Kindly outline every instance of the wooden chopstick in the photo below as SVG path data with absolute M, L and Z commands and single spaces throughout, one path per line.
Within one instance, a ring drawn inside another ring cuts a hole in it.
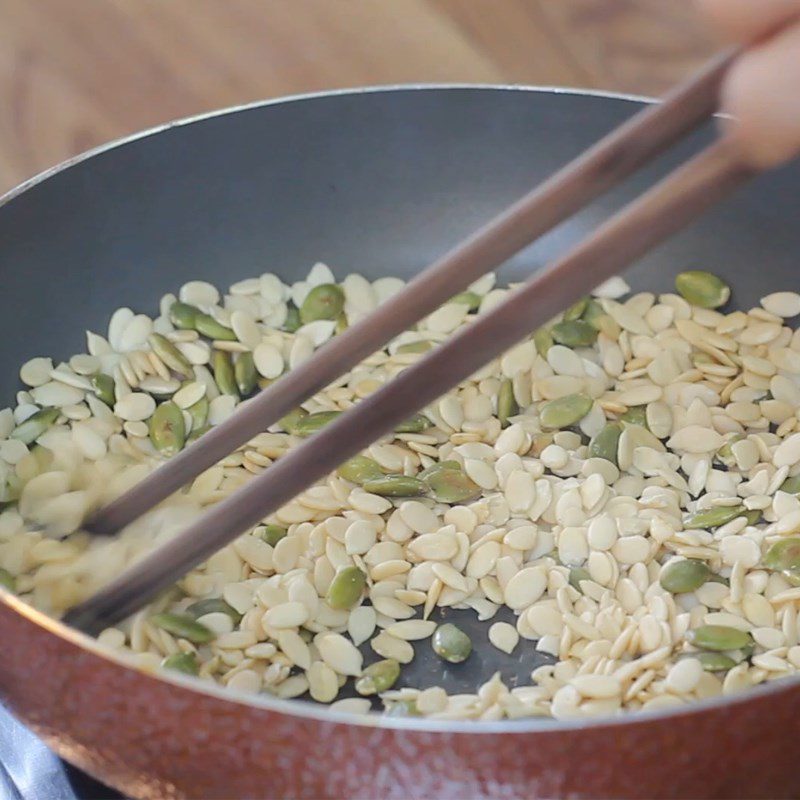
M 373 313 L 324 345 L 314 356 L 253 398 L 222 424 L 212 429 L 115 501 L 98 511 L 86 523 L 88 532 L 112 535 L 272 424 L 463 289 L 486 272 L 494 268 L 643 165 L 709 117 L 716 109 L 719 84 L 736 51 L 728 51 L 711 60 L 698 74 L 669 94 L 661 104 L 648 106 L 437 261 Z
M 124 572 L 93 597 L 70 611 L 65 618 L 68 623 L 93 634 L 129 615 L 200 562 L 384 434 L 526 336 L 534 328 L 552 317 L 554 310 L 568 305 L 695 218 L 754 174 L 753 170 L 743 165 L 730 141 L 719 139 L 604 223 L 568 254 L 536 274 L 489 313 L 484 314 L 295 449 L 291 451 L 233 495 L 212 508 L 184 532 Z

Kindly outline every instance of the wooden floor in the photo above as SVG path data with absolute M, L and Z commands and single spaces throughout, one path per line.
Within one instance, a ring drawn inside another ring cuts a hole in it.
M 90 146 L 167 120 L 233 104 L 298 92 L 370 84 L 414 82 L 478 82 L 584 86 L 652 95 L 679 78 L 710 53 L 713 46 L 687 0 L 0 0 L 0 192 L 42 169 Z

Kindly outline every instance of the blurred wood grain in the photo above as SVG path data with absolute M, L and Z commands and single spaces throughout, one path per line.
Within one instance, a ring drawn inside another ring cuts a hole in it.
M 360 85 L 413 82 L 478 82 L 581 86 L 655 95 L 701 62 L 714 48 L 688 0 L 0 0 L 0 191 L 54 163 L 94 145 L 164 121 L 217 108 L 286 94 Z

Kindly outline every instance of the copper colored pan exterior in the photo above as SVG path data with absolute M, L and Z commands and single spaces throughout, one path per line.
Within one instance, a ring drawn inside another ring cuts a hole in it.
M 146 309 L 190 277 L 225 283 L 272 269 L 291 282 L 322 258 L 338 272 L 409 275 L 635 110 L 635 100 L 515 89 L 461 87 L 342 93 L 268 104 L 171 127 L 100 152 L 0 199 L 0 341 L 14 343 L 0 351 L 0 405 L 13 398 L 17 366 L 32 355 L 80 353 L 84 328 L 103 328 L 111 310 L 121 303 Z M 715 700 L 669 714 L 626 717 L 592 724 L 537 720 L 469 724 L 376 718 L 371 724 L 353 723 L 309 704 L 263 699 L 249 704 L 221 691 L 144 674 L 105 657 L 87 641 L 0 592 L 0 697 L 65 758 L 135 798 L 299 798 L 800 797 L 796 742 L 800 731 L 800 682 L 774 683 L 736 700 Z M 640 263 L 631 273 L 635 287 L 669 292 L 674 273 L 691 266 L 712 268 L 733 283 L 735 302 L 752 303 L 769 291 L 798 288 L 799 227 L 797 221 L 797 166 L 759 180 L 743 194 Z M 654 169 L 593 206 L 511 262 L 510 274 L 521 275 L 545 261 L 661 171 L 704 141 L 702 133 Z M 497 668 L 528 672 L 526 664 L 497 663 L 488 651 L 476 662 L 476 681 Z

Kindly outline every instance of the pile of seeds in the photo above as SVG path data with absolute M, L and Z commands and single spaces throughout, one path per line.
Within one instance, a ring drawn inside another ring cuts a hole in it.
M 517 346 L 208 560 L 147 609 L 98 639 L 142 669 L 176 670 L 241 691 L 334 702 L 350 678 L 357 696 L 336 701 L 338 709 L 365 714 L 377 696 L 392 713 L 448 718 L 567 717 L 664 708 L 786 677 L 800 668 L 800 336 L 783 323 L 800 313 L 800 294 L 772 293 L 751 311 L 720 312 L 731 291 L 706 271 L 679 275 L 675 294 L 630 296 L 622 279 L 612 279 Z M 223 296 L 210 284 L 194 280 L 163 299 L 156 319 L 123 308 L 113 313 L 107 335 L 87 334 L 87 351 L 61 364 L 40 357 L 23 364 L 16 408 L 0 411 L 0 583 L 55 616 L 83 599 L 136 558 L 178 531 L 296 445 L 504 297 L 489 275 L 214 467 L 113 540 L 92 539 L 79 530 L 86 513 L 122 492 L 344 329 L 402 287 L 400 279 L 348 276 L 340 283 L 319 263 L 305 280 L 288 287 L 273 275 L 240 281 Z M 533 671 L 530 684 L 509 689 L 497 674 L 472 694 L 449 695 L 439 686 L 403 688 L 402 669 L 423 646 L 454 666 L 469 660 L 474 647 L 494 647 L 508 654 L 532 647 L 554 659 Z M 475 642 L 453 624 L 436 625 L 436 609 L 471 608 L 486 624 L 485 641 Z M 503 605 L 514 611 L 516 625 L 491 620 Z

